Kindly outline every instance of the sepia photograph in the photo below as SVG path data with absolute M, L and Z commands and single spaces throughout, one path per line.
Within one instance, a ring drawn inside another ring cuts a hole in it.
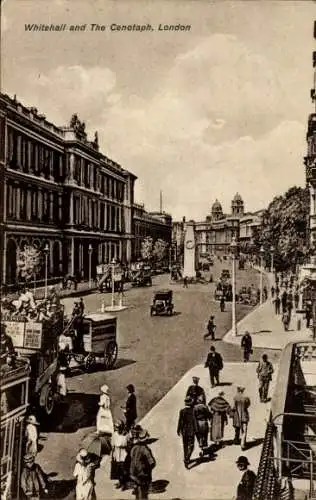
M 316 494 L 316 2 L 312 0 L 1 0 L 0 146 L 1 396 L 1 500 L 315 500 Z

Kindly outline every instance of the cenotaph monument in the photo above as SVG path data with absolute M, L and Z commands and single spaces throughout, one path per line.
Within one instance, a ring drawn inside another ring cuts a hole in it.
M 185 226 L 184 243 L 184 258 L 183 277 L 192 278 L 196 278 L 196 267 L 195 263 L 196 255 L 195 232 L 195 224 L 192 220 L 187 222 Z

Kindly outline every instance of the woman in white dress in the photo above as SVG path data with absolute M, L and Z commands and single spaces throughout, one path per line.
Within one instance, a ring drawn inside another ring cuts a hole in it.
M 107 385 L 103 385 L 100 389 L 101 393 L 99 403 L 99 408 L 96 419 L 96 426 L 98 434 L 107 434 L 112 435 L 114 431 L 113 419 L 110 407 L 109 387 Z
M 76 486 L 76 500 L 96 500 L 95 489 L 95 482 L 94 480 L 95 468 L 93 464 L 90 460 L 88 452 L 84 449 L 81 449 L 78 454 L 76 458 L 76 462 L 73 474 L 77 481 Z

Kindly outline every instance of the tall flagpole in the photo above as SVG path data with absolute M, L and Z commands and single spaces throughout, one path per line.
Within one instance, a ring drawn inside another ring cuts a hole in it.
M 162 199 L 162 190 L 160 190 L 160 213 L 162 213 L 163 206 Z

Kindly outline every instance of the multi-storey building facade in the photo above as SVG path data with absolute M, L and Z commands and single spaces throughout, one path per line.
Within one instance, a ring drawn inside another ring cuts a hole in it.
M 306 182 L 309 187 L 310 193 L 310 206 L 309 229 L 309 243 L 311 248 L 314 248 L 316 254 L 316 91 L 315 87 L 316 81 L 316 50 L 313 54 L 314 82 L 314 86 L 311 90 L 311 98 L 315 107 L 315 109 L 313 113 L 309 115 L 306 139 L 307 141 L 307 154 L 304 159 L 306 176 Z M 316 20 L 314 23 L 314 37 L 316 40 Z
M 141 245 L 144 238 L 149 236 L 153 238 L 154 241 L 161 239 L 165 241 L 170 245 L 172 237 L 172 220 L 171 215 L 167 214 L 164 212 L 147 212 L 143 204 L 138 204 L 134 203 L 133 208 L 133 232 L 134 236 L 133 255 L 135 260 L 141 258 Z
M 234 236 L 239 243 L 241 249 L 249 248 L 253 241 L 254 234 L 261 224 L 261 217 L 262 211 L 251 213 L 245 213 L 244 206 L 244 202 L 237 192 L 232 201 L 230 214 L 224 214 L 220 203 L 217 199 L 213 204 L 211 210 L 211 214 L 207 216 L 204 221 L 195 222 L 195 234 L 198 257 L 205 254 L 222 255 L 228 255 L 230 252 L 230 245 Z M 178 246 L 183 239 L 185 227 L 185 222 L 173 222 L 173 240 Z
M 3 196 L 4 201 L 1 219 L 3 238 L 2 282 L 8 284 L 19 281 L 17 264 L 21 250 L 27 245 L 36 246 L 39 250 L 48 249 L 48 275 L 53 277 L 66 274 L 88 276 L 89 260 L 93 277 L 97 263 L 110 262 L 114 258 L 127 262 L 132 258 L 132 214 L 134 199 L 134 184 L 136 177 L 100 152 L 96 133 L 95 141 L 88 141 L 84 126 L 74 114 L 70 127 L 61 128 L 52 124 L 34 108 L 27 108 L 15 99 L 0 94 L 0 129 L 4 155 L 1 161 Z

